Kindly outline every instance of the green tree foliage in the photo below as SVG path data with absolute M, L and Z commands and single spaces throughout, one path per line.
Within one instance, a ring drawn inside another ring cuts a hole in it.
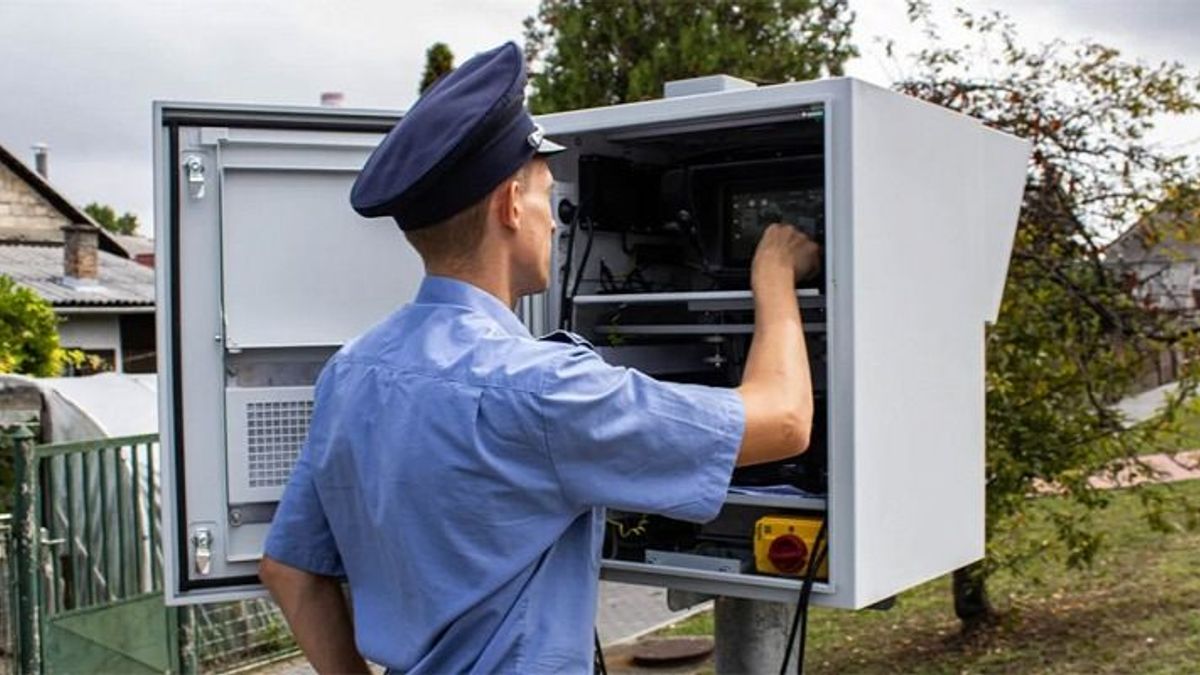
M 665 81 L 722 73 L 764 83 L 813 79 L 824 74 L 841 75 L 843 62 L 857 53 L 849 43 L 853 15 L 846 0 L 708 0 L 704 2 L 677 0 L 542 0 L 537 15 L 525 20 L 526 55 L 535 68 L 530 106 L 535 114 L 659 98 Z
M 959 614 L 972 621 L 987 614 L 985 577 L 991 572 L 1039 557 L 1059 557 L 1068 565 L 1087 565 L 1106 541 L 1092 519 L 1113 497 L 1094 479 L 1099 476 L 1124 482 L 1150 472 L 1138 457 L 1179 448 L 1180 421 L 1200 380 L 1200 341 L 1194 331 L 1196 318 L 1157 302 L 1150 289 L 1156 275 L 1115 261 L 1105 247 L 1114 236 L 1132 224 L 1146 247 L 1174 239 L 1196 240 L 1200 222 L 1200 174 L 1188 160 L 1158 148 L 1147 139 L 1160 117 L 1200 112 L 1200 80 L 1175 63 L 1152 66 L 1122 58 L 1118 51 L 1090 41 L 1022 47 L 1014 26 L 1002 16 L 956 12 L 957 19 L 972 35 L 967 44 L 950 44 L 931 19 L 926 3 L 912 0 L 909 17 L 924 29 L 927 46 L 899 66 L 908 72 L 895 85 L 900 91 L 984 120 L 990 126 L 1032 140 L 1034 149 L 999 322 L 988 331 L 987 487 L 988 553 L 985 563 L 956 578 L 956 601 L 979 601 Z M 854 50 L 848 43 L 852 16 L 843 2 L 607 2 L 603 0 L 542 0 L 537 17 L 526 20 L 526 52 L 535 66 L 531 104 L 536 113 L 581 108 L 659 97 L 663 81 L 720 72 L 759 81 L 784 81 L 837 73 Z M 1137 389 L 1147 366 L 1169 352 L 1183 364 L 1178 387 L 1157 416 L 1140 422 L 1125 418 L 1116 403 Z M 1135 487 L 1150 527 L 1196 526 L 1200 508 L 1182 497 Z M 1056 542 L 1018 537 L 1034 518 L 1047 518 L 1058 536 Z M 1030 511 L 1030 497 L 1050 491 L 1065 495 L 1067 508 Z
M 426 52 L 426 62 L 419 88 L 419 93 L 423 93 L 441 77 L 454 69 L 454 55 L 446 43 L 438 42 L 430 46 Z
M 1105 247 L 1116 233 L 1137 222 L 1133 234 L 1146 247 L 1174 238 L 1195 239 L 1200 220 L 1196 189 L 1200 176 L 1188 159 L 1158 149 L 1147 137 L 1163 114 L 1191 114 L 1200 110 L 1200 80 L 1178 64 L 1147 65 L 1122 58 L 1117 50 L 1088 41 L 1072 44 L 1056 41 L 1033 48 L 1020 46 L 1014 25 L 999 13 L 981 16 L 958 10 L 956 20 L 974 36 L 968 45 L 950 45 L 943 39 L 924 2 L 910 2 L 910 16 L 925 30 L 928 46 L 912 56 L 911 72 L 895 85 L 903 92 L 977 117 L 994 127 L 1030 140 L 1034 147 L 1000 319 L 987 335 L 987 481 L 988 555 L 986 563 L 955 578 L 960 614 L 969 625 L 991 613 L 986 601 L 986 575 L 1003 565 L 1015 566 L 1033 556 L 1060 556 L 1070 565 L 1088 564 L 1104 541 L 1104 533 L 1093 524 L 1094 512 L 1109 505 L 1112 492 L 1098 488 L 1096 475 L 1122 481 L 1149 470 L 1137 457 L 1178 448 L 1178 420 L 1196 386 L 1200 345 L 1194 332 L 1195 317 L 1159 301 L 1149 291 L 1156 275 L 1115 260 Z M 1138 423 L 1124 417 L 1115 403 L 1135 390 L 1149 363 L 1170 351 L 1185 364 L 1178 391 L 1158 416 Z M 1030 496 L 1047 490 L 1061 493 L 1082 507 L 1048 511 L 1059 541 L 1032 542 L 1016 535 L 1031 522 Z M 1176 522 L 1195 526 L 1198 505 L 1156 491 L 1140 490 L 1150 526 L 1165 528 Z
M 30 289 L 18 285 L 9 277 L 0 274 L 0 373 L 17 373 L 43 377 L 59 375 L 65 365 L 77 356 L 62 349 L 59 345 L 57 329 L 57 318 L 49 304 Z
M 102 365 L 99 359 L 77 350 L 65 350 L 60 347 L 57 329 L 58 320 L 50 304 L 28 288 L 18 285 L 7 275 L 0 275 L 0 373 L 13 373 L 42 377 L 61 376 L 65 367 L 100 369 Z M 12 504 L 14 477 L 12 446 L 7 443 L 0 443 L 0 508 L 7 510 Z M 36 419 L 29 422 L 36 426 Z
M 129 211 L 117 217 L 115 210 L 110 206 L 93 202 L 85 205 L 84 210 L 96 223 L 109 232 L 124 235 L 131 235 L 136 234 L 139 224 L 137 216 Z

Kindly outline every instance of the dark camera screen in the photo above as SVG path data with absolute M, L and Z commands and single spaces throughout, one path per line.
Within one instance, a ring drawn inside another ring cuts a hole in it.
M 795 225 L 812 237 L 816 234 L 815 230 L 823 208 L 820 190 L 803 189 L 764 190 L 748 189 L 740 191 L 732 190 L 726 194 L 728 199 L 726 211 L 728 224 L 724 262 L 727 267 L 743 267 L 748 265 L 763 231 L 767 225 L 776 222 L 785 222 Z

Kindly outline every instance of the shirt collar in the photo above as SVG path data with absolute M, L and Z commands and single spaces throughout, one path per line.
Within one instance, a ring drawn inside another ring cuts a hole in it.
M 417 304 L 438 304 L 464 307 L 483 314 L 495 321 L 506 333 L 515 336 L 532 338 L 531 334 L 514 312 L 493 295 L 469 283 L 448 277 L 431 275 L 424 278 L 415 299 Z

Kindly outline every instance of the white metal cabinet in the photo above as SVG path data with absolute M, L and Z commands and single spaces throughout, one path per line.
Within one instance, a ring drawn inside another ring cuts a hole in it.
M 817 585 L 817 604 L 859 609 L 983 555 L 983 327 L 999 308 L 1029 146 L 964 117 L 849 78 L 683 97 L 542 117 L 547 134 L 571 148 L 553 161 L 560 196 L 577 197 L 577 160 L 585 151 L 654 160 L 671 155 L 670 139 L 766 124 L 785 125 L 820 113 L 826 236 L 824 296 L 827 382 L 828 490 L 823 499 L 731 496 L 728 503 L 748 508 L 791 508 L 828 513 L 831 546 L 829 583 Z M 258 594 L 255 566 L 280 484 L 271 482 L 288 463 L 287 447 L 254 483 L 246 405 L 284 402 L 284 426 L 301 421 L 318 368 L 336 347 L 409 299 L 421 275 L 420 263 L 390 220 L 363 221 L 351 212 L 347 197 L 355 172 L 397 115 L 357 111 L 159 104 L 155 116 L 159 286 L 159 334 L 168 600 L 175 602 L 206 601 Z M 762 599 L 792 600 L 800 585 L 795 579 L 659 566 L 616 560 L 603 564 L 607 578 Z M 558 324 L 557 280 L 548 294 L 522 303 L 523 318 L 538 330 Z M 206 575 L 195 564 L 200 531 L 206 531 L 211 555 Z

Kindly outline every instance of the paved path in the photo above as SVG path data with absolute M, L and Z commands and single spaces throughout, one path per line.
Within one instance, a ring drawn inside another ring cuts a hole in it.
M 1094 487 L 1124 487 L 1147 482 L 1157 482 L 1161 483 L 1195 479 L 1200 479 L 1200 451 L 1189 451 L 1171 455 L 1163 454 L 1147 455 L 1140 458 L 1144 466 L 1127 468 L 1112 476 L 1094 476 L 1090 481 Z
M 625 642 L 711 607 L 711 603 L 706 603 L 681 612 L 673 612 L 666 606 L 667 589 L 602 581 L 600 587 L 597 622 L 602 644 L 607 645 Z
M 602 643 L 608 645 L 630 641 L 641 635 L 709 607 L 709 602 L 685 612 L 671 612 L 666 605 L 666 590 L 659 588 L 601 581 L 597 621 Z M 314 672 L 303 657 L 274 664 L 252 671 L 254 675 L 308 675 Z

